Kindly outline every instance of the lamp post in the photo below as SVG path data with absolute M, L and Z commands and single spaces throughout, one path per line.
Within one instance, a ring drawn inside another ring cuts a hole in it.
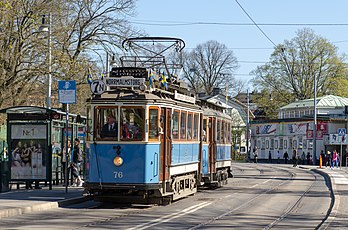
M 42 24 L 39 29 L 42 32 L 48 32 L 48 68 L 47 87 L 47 100 L 46 107 L 50 109 L 51 107 L 51 99 L 52 93 L 51 88 L 52 82 L 52 78 L 51 74 L 52 70 L 52 59 L 51 36 L 51 13 L 49 13 L 48 16 L 48 25 L 46 22 L 46 15 L 43 15 L 42 18 Z
M 316 100 L 317 94 L 317 86 L 316 75 L 314 75 L 314 120 L 313 137 L 313 163 L 315 166 L 316 162 L 316 148 L 317 130 L 317 113 L 316 106 L 317 102 Z
M 250 157 L 249 144 L 249 119 L 250 121 L 249 112 L 249 90 L 247 90 L 247 117 L 246 132 L 246 149 L 247 157 L 247 161 L 250 161 Z

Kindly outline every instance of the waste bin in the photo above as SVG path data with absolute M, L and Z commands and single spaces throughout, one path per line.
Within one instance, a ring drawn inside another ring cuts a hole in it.
M 0 161 L 0 192 L 6 192 L 10 190 L 9 184 L 10 180 L 10 165 L 9 156 L 6 147 L 3 147 L 1 152 Z

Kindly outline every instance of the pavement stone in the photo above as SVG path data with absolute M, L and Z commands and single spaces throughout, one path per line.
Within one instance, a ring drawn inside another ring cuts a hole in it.
M 83 196 L 83 188 L 79 187 L 69 187 L 67 194 L 64 186 L 53 186 L 51 191 L 50 189 L 49 191 L 48 187 L 42 187 L 42 189 L 26 189 L 12 190 L 8 192 L 0 193 L 0 219 L 9 217 L 17 215 L 20 215 L 36 211 L 42 211 L 60 207 L 70 205 L 76 203 L 82 202 L 90 198 Z

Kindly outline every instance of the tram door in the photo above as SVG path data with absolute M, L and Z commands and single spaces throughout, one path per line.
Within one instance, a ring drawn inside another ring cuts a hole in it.
M 160 126 L 163 130 L 163 132 L 160 136 L 161 146 L 161 152 L 160 156 L 161 164 L 160 176 L 160 180 L 164 181 L 169 179 L 169 170 L 171 162 L 172 141 L 171 136 L 171 121 L 172 109 L 168 108 L 163 108 L 161 109 L 160 120 Z
M 216 118 L 210 117 L 209 120 L 209 129 L 208 133 L 209 147 L 209 169 L 210 173 L 215 172 L 215 161 L 216 139 Z

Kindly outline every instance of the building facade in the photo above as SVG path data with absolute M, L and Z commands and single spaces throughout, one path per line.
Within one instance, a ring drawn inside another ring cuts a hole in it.
M 260 120 L 252 121 L 250 125 L 251 129 L 251 152 L 257 149 L 259 159 L 268 159 L 270 153 L 273 160 L 277 157 L 277 152 L 279 151 L 281 159 L 286 151 L 291 159 L 292 149 L 297 149 L 299 158 L 306 157 L 308 153 L 317 164 L 321 152 L 324 152 L 336 150 L 343 154 L 343 162 L 345 165 L 345 154 L 348 143 L 346 132 L 348 116 L 348 98 L 344 98 L 331 95 L 321 97 L 317 97 L 316 108 L 317 108 L 316 137 L 313 136 L 314 132 L 314 100 L 310 99 L 298 101 L 280 108 L 278 115 L 278 119 L 270 120 Z M 313 152 L 313 146 L 315 140 L 316 142 L 316 153 Z

